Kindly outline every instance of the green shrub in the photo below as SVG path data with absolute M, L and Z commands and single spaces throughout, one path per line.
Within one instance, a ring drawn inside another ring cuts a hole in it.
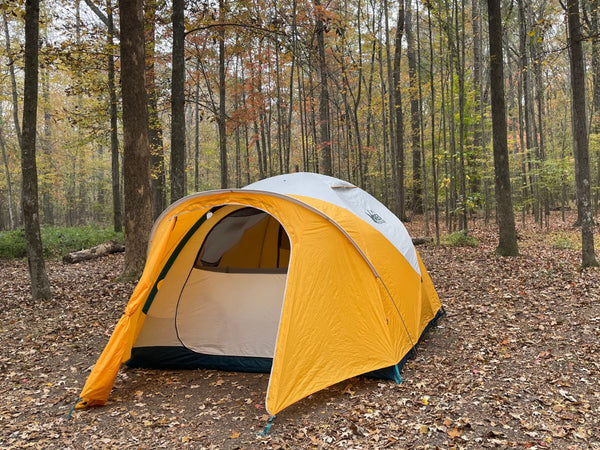
M 55 258 L 60 257 L 70 252 L 92 247 L 108 240 L 115 240 L 119 242 L 123 242 L 123 233 L 115 233 L 112 229 L 102 228 L 92 226 L 80 227 L 68 227 L 42 226 L 41 231 L 44 254 L 45 257 Z M 26 256 L 26 251 L 24 233 L 22 229 L 14 231 L 0 232 L 0 258 L 18 258 Z
M 472 246 L 474 247 L 479 245 L 479 241 L 474 237 L 468 234 L 463 230 L 461 230 L 444 236 L 443 240 L 443 244 L 450 246 Z
M 26 254 L 25 240 L 23 230 L 16 230 L 14 231 L 10 231 L 0 232 L 0 258 L 16 258 L 25 256 Z
M 558 248 L 562 250 L 574 250 L 581 246 L 568 236 L 562 236 L 558 235 L 560 236 L 555 236 L 550 239 L 550 245 L 555 248 Z
M 550 246 L 554 248 L 566 250 L 576 250 L 581 249 L 580 236 L 574 233 L 568 233 L 552 233 L 549 240 Z

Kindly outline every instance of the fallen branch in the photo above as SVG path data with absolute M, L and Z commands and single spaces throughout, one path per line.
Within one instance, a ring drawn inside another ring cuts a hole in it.
M 412 238 L 413 245 L 415 245 L 415 246 L 433 242 L 433 238 L 431 237 L 420 237 L 416 238 Z
M 125 246 L 115 241 L 110 240 L 91 248 L 69 253 L 63 257 L 62 262 L 72 264 L 87 260 L 98 258 L 106 255 L 125 251 Z

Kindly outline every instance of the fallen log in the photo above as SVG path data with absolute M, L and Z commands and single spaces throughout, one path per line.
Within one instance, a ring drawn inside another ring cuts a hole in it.
M 415 238 L 412 238 L 413 245 L 415 245 L 415 246 L 433 242 L 433 238 L 431 237 L 419 237 Z
M 125 251 L 125 246 L 113 240 L 110 240 L 91 248 L 73 252 L 63 256 L 62 262 L 72 264 L 87 260 L 98 258 L 106 255 Z

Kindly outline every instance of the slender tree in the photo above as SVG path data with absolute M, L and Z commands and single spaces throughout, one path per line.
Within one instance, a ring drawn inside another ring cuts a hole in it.
M 579 8 L 579 0 L 568 0 L 567 9 L 570 53 L 572 112 L 574 154 L 576 161 L 576 173 L 575 173 L 577 192 L 582 231 L 582 267 L 599 266 L 595 256 L 593 234 L 594 223 L 591 205 L 590 186 L 590 171 L 585 98 L 585 70 L 583 58 L 582 38 Z
M 406 0 L 405 24 L 407 43 L 407 55 L 409 71 L 410 101 L 412 160 L 412 166 L 413 170 L 412 179 L 413 183 L 411 208 L 413 213 L 418 214 L 423 213 L 423 188 L 421 178 L 421 143 L 420 120 L 421 114 L 418 94 L 417 59 L 417 53 L 415 43 L 415 37 L 413 29 L 413 21 L 412 0 Z M 414 14 L 418 16 L 418 9 Z
M 228 187 L 228 168 L 227 153 L 226 116 L 226 91 L 225 56 L 225 28 L 223 25 L 219 30 L 219 111 L 218 118 L 219 140 L 219 145 L 221 184 L 221 188 L 224 189 Z M 219 20 L 224 23 L 225 7 L 225 0 L 219 0 Z
M 123 277 L 132 277 L 140 274 L 145 262 L 147 244 L 152 223 L 151 185 L 150 178 L 150 151 L 148 135 L 148 123 L 147 100 L 145 85 L 145 49 L 143 11 L 143 0 L 120 0 L 121 37 L 120 44 L 122 67 L 124 154 L 124 178 L 126 251 Z
M 173 28 L 172 49 L 172 63 L 171 118 L 171 167 L 170 172 L 171 180 L 171 203 L 184 196 L 185 158 L 185 59 L 184 52 L 185 34 L 184 11 L 184 0 L 173 0 L 172 11 L 172 24 Z
M 15 63 L 11 47 L 11 37 L 10 35 L 6 11 L 3 11 L 3 20 L 5 39 L 5 49 L 8 60 L 8 66 L 11 83 L 11 87 L 13 114 L 13 119 L 15 131 L 20 147 L 21 145 L 21 129 L 19 121 L 19 108 L 17 87 L 15 71 Z
M 39 219 L 38 194 L 38 183 L 36 159 L 36 136 L 38 91 L 39 15 L 39 0 L 27 0 L 25 7 L 25 65 L 21 149 L 22 191 L 21 198 L 29 272 L 31 281 L 32 294 L 34 299 L 47 299 L 51 297 L 50 286 L 44 262 Z
M 328 80 L 324 38 L 325 30 L 325 26 L 321 17 L 322 15 L 320 0 L 314 0 L 316 19 L 315 21 L 319 59 L 319 69 L 321 85 L 320 88 L 319 107 L 320 135 L 319 149 L 321 157 L 320 166 L 321 172 L 327 175 L 333 175 L 332 165 L 329 104 Z
M 499 242 L 496 252 L 503 256 L 518 256 L 518 249 L 512 202 L 508 156 L 507 131 L 506 113 L 504 93 L 504 84 L 501 13 L 500 0 L 488 0 L 489 43 L 492 119 L 494 164 L 497 207 L 497 219 L 499 230 Z
M 0 151 L 2 158 L 6 180 L 7 186 L 7 198 L 9 218 L 9 225 L 10 229 L 16 229 L 16 215 L 14 210 L 13 201 L 13 197 L 11 177 L 8 161 L 6 149 L 6 145 L 5 140 L 3 134 L 3 127 L 2 112 L 0 108 Z
M 401 66 L 402 37 L 404 33 L 404 0 L 399 1 L 394 53 L 393 86 L 394 116 L 389 120 L 395 120 L 394 128 L 395 132 L 395 148 L 396 152 L 395 156 L 396 174 L 397 174 L 395 190 L 396 200 L 396 213 L 401 219 L 405 219 L 405 201 L 404 178 L 404 130 L 401 89 L 400 76 Z
M 121 204 L 120 167 L 120 158 L 119 154 L 117 97 L 115 81 L 114 42 L 114 33 L 113 4 L 112 0 L 107 0 L 107 57 L 108 79 L 110 122 L 111 169 L 113 206 L 113 225 L 116 232 L 122 231 L 122 221 L 123 223 Z
M 145 2 L 146 52 L 146 86 L 148 95 L 149 137 L 151 148 L 150 161 L 151 159 L 151 172 L 153 215 L 154 220 L 158 217 L 166 207 L 166 197 L 164 151 L 162 133 L 162 124 L 158 112 L 159 91 L 156 85 L 155 63 L 156 31 L 157 10 L 158 4 L 157 0 L 148 0 Z

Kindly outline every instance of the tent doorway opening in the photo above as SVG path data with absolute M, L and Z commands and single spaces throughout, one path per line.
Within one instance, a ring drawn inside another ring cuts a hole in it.
M 290 243 L 287 234 L 280 223 L 272 216 L 258 209 L 246 207 L 237 210 L 220 219 L 210 230 L 200 248 L 193 267 L 178 300 L 176 319 L 176 330 L 182 345 L 198 353 L 252 357 L 273 358 L 284 293 L 290 254 Z
M 151 347 L 133 345 L 132 359 L 127 364 L 136 367 L 203 368 L 238 371 L 269 372 L 272 364 L 284 296 L 291 250 L 289 237 L 280 222 L 268 213 L 252 207 L 240 207 L 225 215 L 215 207 L 202 226 L 206 234 L 201 244 L 196 243 L 193 262 L 188 267 L 189 273 L 178 290 L 173 320 L 177 344 L 164 347 L 155 342 Z M 142 335 L 147 336 L 151 329 L 144 329 Z M 151 307 L 149 317 L 154 314 Z

